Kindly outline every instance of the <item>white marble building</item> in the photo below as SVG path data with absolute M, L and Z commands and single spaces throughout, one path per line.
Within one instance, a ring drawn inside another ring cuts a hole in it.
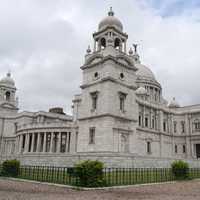
M 0 80 L 0 162 L 6 159 L 15 158 L 19 159 L 23 164 L 36 165 L 44 165 L 71 166 L 76 162 L 83 159 L 98 159 L 104 161 L 107 166 L 120 166 L 139 167 L 168 166 L 174 159 L 183 159 L 188 161 L 192 166 L 200 166 L 198 159 L 200 156 L 200 105 L 194 105 L 182 107 L 177 103 L 175 99 L 168 103 L 162 96 L 162 87 L 156 79 L 152 71 L 146 66 L 141 63 L 137 50 L 137 45 L 133 45 L 133 49 L 127 50 L 127 43 L 128 35 L 124 32 L 122 23 L 114 15 L 112 8 L 106 17 L 99 23 L 98 31 L 93 33 L 94 45 L 93 49 L 88 48 L 85 57 L 85 62 L 81 68 L 83 76 L 83 81 L 81 85 L 82 93 L 74 96 L 73 103 L 73 116 L 65 115 L 60 107 L 52 109 L 48 112 L 18 112 L 18 101 L 15 97 L 16 90 L 15 83 L 9 72 L 5 78 Z

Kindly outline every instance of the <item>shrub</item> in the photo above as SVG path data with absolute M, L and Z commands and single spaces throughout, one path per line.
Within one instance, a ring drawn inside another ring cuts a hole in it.
M 177 161 L 175 161 L 171 164 L 172 172 L 174 175 L 176 179 L 185 179 L 189 178 L 189 167 L 188 163 L 181 160 Z
M 7 160 L 3 162 L 2 167 L 2 174 L 6 176 L 11 176 L 15 177 L 18 176 L 20 168 L 20 162 L 17 160 Z
M 103 168 L 104 166 L 102 162 L 98 161 L 86 160 L 87 161 L 83 161 L 75 165 L 75 173 L 76 175 L 79 179 L 79 183 L 76 184 L 80 186 L 91 187 L 97 187 L 104 186 L 105 184 L 105 182 L 103 178 Z

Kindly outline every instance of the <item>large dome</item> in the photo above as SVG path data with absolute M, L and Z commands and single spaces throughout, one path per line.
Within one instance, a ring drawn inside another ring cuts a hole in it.
M 136 75 L 140 78 L 145 78 L 149 79 L 156 80 L 156 79 L 152 71 L 147 67 L 146 66 L 139 63 L 134 65 L 137 66 L 135 67 L 139 69 L 136 71 Z
M 3 85 L 1 84 L 13 87 L 15 86 L 15 82 L 14 81 L 11 77 L 11 73 L 9 71 L 6 76 L 7 77 L 5 77 L 0 80 L 0 84 Z
M 119 19 L 114 16 L 114 11 L 113 13 L 112 9 L 111 7 L 109 13 L 108 11 L 108 16 L 106 17 L 100 22 L 98 27 L 99 31 L 100 31 L 107 27 L 111 26 L 116 28 L 117 30 L 122 31 L 123 31 L 123 26 Z

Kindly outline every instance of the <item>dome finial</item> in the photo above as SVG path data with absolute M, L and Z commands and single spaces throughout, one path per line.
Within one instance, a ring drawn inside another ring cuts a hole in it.
M 108 16 L 114 16 L 114 13 L 111 6 L 110 9 L 108 13 Z
M 6 75 L 8 76 L 6 77 L 11 77 L 11 71 L 9 69 Z
M 129 55 L 133 55 L 133 51 L 131 47 L 129 50 Z
M 87 49 L 86 51 L 88 55 L 89 54 L 91 53 L 91 49 L 89 44 Z

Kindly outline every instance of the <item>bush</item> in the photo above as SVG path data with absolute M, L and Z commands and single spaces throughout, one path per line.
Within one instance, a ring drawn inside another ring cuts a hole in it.
M 15 177 L 19 175 L 20 166 L 20 162 L 17 160 L 7 160 L 3 162 L 2 167 L 2 175 Z
M 104 166 L 102 162 L 95 160 L 97 161 L 85 160 L 87 161 L 83 161 L 75 165 L 75 173 L 78 178 L 79 176 L 79 183 L 76 184 L 80 186 L 91 187 L 98 187 L 105 186 L 105 182 L 103 178 L 103 168 Z
M 171 164 L 172 172 L 174 175 L 176 179 L 185 179 L 189 178 L 189 167 L 188 163 L 181 160 L 177 161 L 175 161 Z

